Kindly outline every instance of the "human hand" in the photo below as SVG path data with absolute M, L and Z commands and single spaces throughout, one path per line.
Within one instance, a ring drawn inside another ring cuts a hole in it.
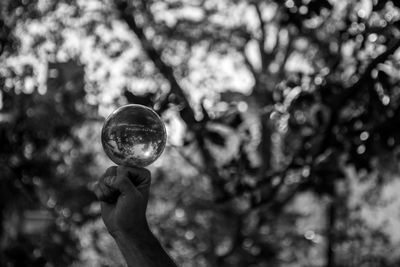
M 146 168 L 136 168 L 121 166 L 111 166 L 106 171 L 96 184 L 94 191 L 96 195 L 101 202 L 101 210 L 103 220 L 108 230 L 113 237 L 128 235 L 131 237 L 140 239 L 145 238 L 150 232 L 145 214 L 147 206 L 149 194 L 149 190 L 151 181 L 151 174 Z
M 107 229 L 114 238 L 126 260 L 128 266 L 177 267 L 177 266 L 162 247 L 160 243 L 150 231 L 145 215 L 148 201 L 151 178 L 151 174 L 147 169 L 141 168 L 134 168 L 119 166 L 114 166 L 107 169 L 105 173 L 99 180 L 95 187 L 94 191 L 101 203 L 102 217 Z

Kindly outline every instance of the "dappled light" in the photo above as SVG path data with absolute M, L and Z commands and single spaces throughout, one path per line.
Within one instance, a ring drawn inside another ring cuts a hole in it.
M 125 261 L 102 222 L 99 202 L 93 192 L 96 181 L 112 163 L 102 148 L 101 134 L 103 123 L 113 110 L 127 104 L 138 104 L 154 109 L 165 125 L 167 138 L 163 154 L 147 168 L 152 172 L 152 182 L 147 214 L 151 229 L 179 266 L 252 266 L 351 266 L 399 266 L 400 186 L 400 48 L 400 2 L 391 0 L 334 1 L 330 0 L 235 0 L 147 0 L 102 0 L 44 1 L 7 0 L 0 3 L 0 231 L 0 266 L 126 266 Z M 140 149 L 132 145 L 118 150 Z

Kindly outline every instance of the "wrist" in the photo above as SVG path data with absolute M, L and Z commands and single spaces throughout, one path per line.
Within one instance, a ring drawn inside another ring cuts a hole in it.
M 140 259 L 146 262 L 151 260 L 153 254 L 157 255 L 162 252 L 162 248 L 159 242 L 150 230 L 146 230 L 139 234 L 135 233 L 134 235 L 121 232 L 116 232 L 114 236 L 113 236 L 119 248 L 126 259 L 133 258 L 136 260 Z
M 114 238 L 124 257 L 129 267 L 139 266 L 166 267 L 176 267 L 176 265 L 173 261 L 164 250 L 162 246 L 158 240 L 153 234 L 150 230 L 142 232 L 139 236 L 139 234 L 131 235 L 120 232 L 115 233 Z
M 116 241 L 117 243 L 121 243 L 121 242 L 125 243 L 130 242 L 128 243 L 135 242 L 141 242 L 151 240 L 155 238 L 148 226 L 144 227 L 139 231 L 121 230 L 114 231 L 111 235 Z

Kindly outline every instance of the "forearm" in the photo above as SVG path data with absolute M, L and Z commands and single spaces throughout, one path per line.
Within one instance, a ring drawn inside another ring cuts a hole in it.
M 160 243 L 150 231 L 139 238 L 135 238 L 131 236 L 120 234 L 115 235 L 114 237 L 129 267 L 177 267 L 177 266 L 163 249 Z

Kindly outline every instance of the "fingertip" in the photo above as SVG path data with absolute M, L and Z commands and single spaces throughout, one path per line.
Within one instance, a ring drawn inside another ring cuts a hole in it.
M 140 169 L 142 173 L 145 177 L 151 178 L 151 174 L 150 170 L 149 170 L 146 168 L 140 168 Z
M 148 169 L 140 167 L 136 167 L 118 166 L 117 169 L 117 176 L 116 181 L 117 187 L 119 187 L 121 191 L 125 191 L 137 189 L 144 192 L 148 189 L 151 183 L 151 173 Z
M 120 166 L 124 168 L 124 171 L 129 173 L 138 175 L 142 176 L 147 177 L 151 176 L 151 172 L 146 168 L 142 167 Z
M 117 166 L 116 168 L 116 172 L 117 176 L 119 176 L 127 173 L 128 171 L 127 167 L 128 169 L 128 167 L 120 165 L 121 166 Z
M 124 166 L 118 166 L 117 169 L 117 175 L 133 176 L 131 175 L 139 176 L 143 178 L 149 179 L 151 176 L 151 172 L 147 169 L 143 167 Z
M 148 169 L 143 168 L 143 177 L 144 183 L 150 185 L 151 183 L 152 178 L 151 173 Z
M 117 177 L 118 176 L 114 175 L 112 176 L 108 176 L 104 177 L 103 182 L 106 186 L 113 187 L 114 184 Z
M 114 165 L 109 167 L 108 167 L 106 171 L 105 172 L 104 176 L 115 176 L 117 174 L 117 170 L 118 166 Z
M 128 167 L 124 166 L 118 166 L 116 170 L 116 175 L 112 181 L 113 185 L 117 188 L 118 188 L 121 193 L 124 192 L 130 191 L 135 189 L 133 184 L 130 179 L 130 173 Z

